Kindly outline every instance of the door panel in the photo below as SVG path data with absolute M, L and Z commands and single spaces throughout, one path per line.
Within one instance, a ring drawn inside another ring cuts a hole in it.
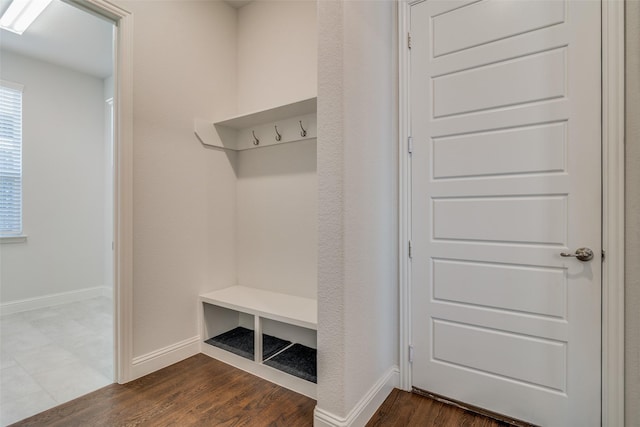
M 543 245 L 547 244 L 564 245 L 566 241 L 567 209 L 567 197 L 563 195 L 550 195 L 546 196 L 513 196 L 491 197 L 466 197 L 432 198 L 433 240 L 459 240 L 493 242 L 514 242 Z M 546 221 L 537 221 L 542 217 L 547 217 Z
M 566 318 L 567 279 L 562 269 L 512 265 L 508 264 L 484 263 L 455 260 L 433 259 L 433 296 L 434 300 L 498 309 L 516 311 L 536 315 Z
M 561 252 L 573 252 L 580 247 L 590 247 L 596 255 L 601 253 L 600 54 L 600 3 L 595 1 L 529 0 L 427 1 L 411 5 L 411 132 L 414 143 L 412 158 L 412 343 L 414 347 L 413 386 L 496 412 L 545 426 L 587 426 L 600 424 L 600 305 L 601 263 L 599 255 L 589 262 L 559 256 Z
M 435 57 L 455 52 L 550 26 L 564 22 L 564 5 L 560 2 L 551 3 L 539 1 L 524 2 L 512 1 L 507 2 L 481 1 L 467 6 L 458 8 L 442 13 L 436 14 L 433 19 L 433 53 Z M 466 31 L 458 31 L 462 27 Z
M 564 77 L 566 70 L 566 48 L 559 48 L 547 52 L 492 64 L 432 78 L 433 117 L 436 118 L 492 109 L 513 105 L 520 105 L 532 102 L 563 97 L 566 93 L 565 78 L 555 78 Z
M 433 327 L 434 334 L 433 353 L 434 360 L 468 369 L 469 371 L 514 381 L 532 384 L 564 392 L 566 388 L 566 343 L 551 340 L 530 337 L 520 334 L 508 333 L 487 328 L 440 320 L 434 320 Z M 473 353 L 463 351 L 467 346 L 475 349 Z M 522 364 L 527 364 L 529 369 L 522 371 Z M 541 358 L 546 359 L 544 364 L 538 363 Z M 496 348 L 504 351 L 496 352 Z
M 472 177 L 558 172 L 566 172 L 566 121 L 541 125 L 519 127 L 506 130 L 474 133 L 450 137 L 433 138 L 433 179 Z M 509 158 L 509 162 L 504 161 L 505 156 Z

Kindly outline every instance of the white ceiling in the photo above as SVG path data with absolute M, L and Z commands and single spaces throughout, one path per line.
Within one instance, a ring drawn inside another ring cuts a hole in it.
M 113 24 L 102 18 L 72 6 L 59 0 L 54 0 L 21 36 L 5 30 L 0 30 L 0 49 L 12 51 L 89 74 L 97 77 L 104 78 L 111 76 L 113 68 Z M 3 13 L 11 1 L 7 0 L 0 0 L 0 13 Z

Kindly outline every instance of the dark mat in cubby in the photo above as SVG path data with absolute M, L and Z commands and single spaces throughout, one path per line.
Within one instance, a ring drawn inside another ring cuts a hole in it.
M 207 343 L 251 360 L 254 360 L 254 331 L 243 327 L 237 327 L 205 341 Z
M 289 341 L 265 334 L 263 334 L 263 360 L 265 360 L 282 350 L 292 343 Z
M 268 360 L 264 362 L 264 364 L 311 382 L 317 383 L 317 350 L 300 344 L 294 344 L 294 345 Z
M 254 331 L 243 327 L 238 327 L 205 341 L 206 343 L 220 348 L 251 360 L 254 360 Z M 292 343 L 269 335 L 263 334 L 263 359 L 270 357 L 288 346 Z

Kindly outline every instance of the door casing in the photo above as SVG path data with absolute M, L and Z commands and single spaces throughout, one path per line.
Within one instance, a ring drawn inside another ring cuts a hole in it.
M 122 384 L 131 380 L 131 369 L 133 357 L 132 322 L 133 306 L 133 246 L 132 242 L 133 230 L 133 103 L 132 95 L 133 81 L 133 17 L 130 12 L 105 0 L 63 0 L 75 6 L 113 21 L 116 27 L 114 62 L 114 126 L 113 133 L 114 155 L 114 190 L 113 194 L 114 224 L 114 360 L 115 381 Z
M 601 409 L 603 426 L 624 426 L 624 205 L 624 0 L 601 0 L 602 14 L 602 225 L 603 234 L 602 239 L 605 254 L 602 275 L 602 394 Z M 412 385 L 411 365 L 409 361 L 411 340 L 411 270 L 408 244 L 411 234 L 411 165 L 408 150 L 410 115 L 410 72 L 408 40 L 410 19 L 410 6 L 426 0 L 398 0 L 398 6 L 399 122 L 398 146 L 399 154 L 399 213 L 398 245 L 400 318 L 399 325 L 400 388 L 410 392 Z

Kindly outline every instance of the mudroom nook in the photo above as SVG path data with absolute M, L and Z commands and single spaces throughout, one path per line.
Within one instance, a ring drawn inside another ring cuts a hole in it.
M 236 180 L 232 185 L 236 201 L 235 214 L 236 282 L 210 284 L 211 288 L 198 296 L 201 319 L 201 352 L 207 355 L 310 397 L 316 398 L 317 368 L 316 356 L 317 340 L 317 278 L 317 171 L 316 149 L 317 145 L 317 91 L 315 74 L 306 72 L 308 61 L 288 61 L 276 70 L 279 79 L 278 93 L 270 93 L 255 81 L 270 73 L 268 68 L 257 66 L 252 73 L 238 74 L 238 114 L 230 117 L 194 118 L 194 133 L 204 149 L 224 150 L 233 168 Z M 309 19 L 310 12 L 315 13 L 315 3 L 306 3 L 296 8 L 287 7 L 287 17 L 281 15 L 282 7 L 276 2 L 264 2 L 253 6 L 279 17 L 277 21 L 238 19 L 238 57 L 251 58 L 259 56 L 264 49 L 297 51 L 301 48 L 282 36 L 294 29 L 288 24 L 306 22 L 308 31 L 315 34 L 315 19 Z M 273 47 L 263 40 L 261 45 L 254 37 L 269 38 L 268 33 L 276 33 Z M 317 47 L 309 43 L 302 48 L 315 54 Z M 295 89 L 295 81 L 304 83 L 306 90 Z

